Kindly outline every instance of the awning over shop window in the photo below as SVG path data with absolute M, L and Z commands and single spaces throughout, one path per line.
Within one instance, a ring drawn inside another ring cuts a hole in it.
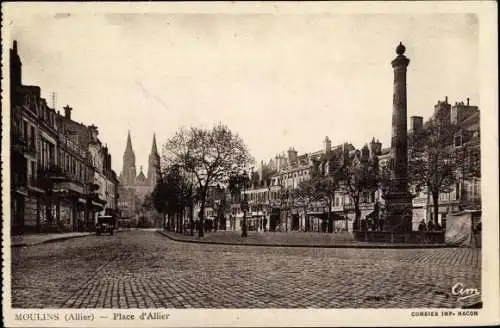
M 92 201 L 92 205 L 101 209 L 105 208 L 104 207 L 104 204 L 98 203 L 100 202 Z
M 373 210 L 361 210 L 361 219 L 366 219 L 370 218 L 366 216 L 370 215 L 369 214 L 373 212 Z
M 329 217 L 328 214 L 329 213 L 309 213 L 310 216 L 315 217 L 322 219 L 327 219 L 329 218 L 335 220 L 344 220 L 346 219 L 345 216 L 337 214 L 338 213 L 332 212 L 331 212 Z

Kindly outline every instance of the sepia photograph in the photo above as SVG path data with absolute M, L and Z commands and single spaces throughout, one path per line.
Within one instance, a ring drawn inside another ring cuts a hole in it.
M 239 326 L 347 324 L 391 324 L 391 319 L 379 311 L 372 321 L 359 318 L 372 310 L 394 310 L 401 325 L 498 323 L 498 113 L 497 66 L 496 4 L 492 2 L 441 3 L 441 7 L 423 3 L 273 3 L 111 3 L 25 4 L 2 4 L 2 108 L 3 318 L 11 326 Z

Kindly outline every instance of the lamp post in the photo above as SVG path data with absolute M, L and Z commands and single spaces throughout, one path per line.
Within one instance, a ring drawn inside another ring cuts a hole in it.
M 343 206 L 343 210 L 345 219 L 345 230 L 347 233 L 348 229 L 348 210 L 346 206 L 345 207 L 345 203 Z
M 242 182 L 243 184 L 243 190 L 244 196 L 243 200 L 241 204 L 241 208 L 243 212 L 243 216 L 242 233 L 242 237 L 247 237 L 248 235 L 247 230 L 246 213 L 248 210 L 249 205 L 248 204 L 246 192 L 246 187 L 248 178 L 246 172 L 244 170 Z

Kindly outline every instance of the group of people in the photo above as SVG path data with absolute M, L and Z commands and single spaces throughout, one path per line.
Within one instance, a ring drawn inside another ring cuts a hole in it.
M 419 224 L 418 229 L 419 232 L 432 231 L 438 231 L 442 230 L 442 228 L 439 224 L 435 224 L 432 219 L 427 222 L 427 224 L 426 224 L 424 219 L 423 218 Z

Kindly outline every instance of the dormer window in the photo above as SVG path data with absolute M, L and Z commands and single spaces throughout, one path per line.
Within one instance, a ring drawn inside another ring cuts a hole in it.
M 24 101 L 25 105 L 25 106 L 29 108 L 30 106 L 31 100 L 29 94 L 26 94 L 25 97 Z

